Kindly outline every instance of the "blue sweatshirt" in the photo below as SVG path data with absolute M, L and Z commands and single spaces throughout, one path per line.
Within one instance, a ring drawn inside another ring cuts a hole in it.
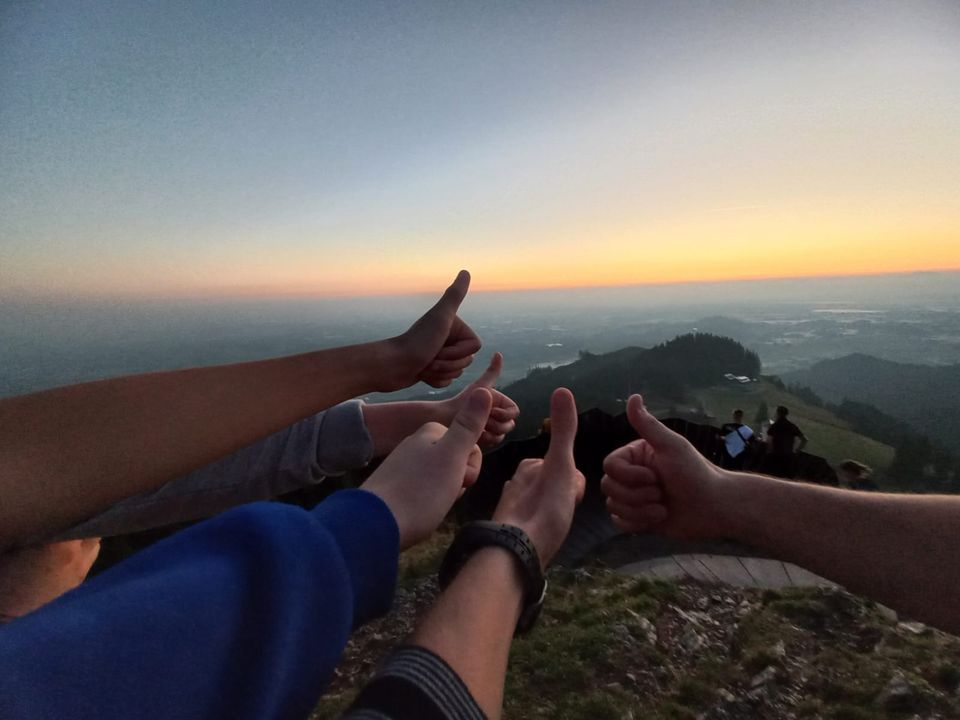
M 376 496 L 360 489 L 337 492 L 311 511 L 281 504 L 259 503 L 237 508 L 168 538 L 98 576 L 46 606 L 0 628 L 0 717 L 5 720 L 59 718 L 306 718 L 329 681 L 352 629 L 390 608 L 397 574 L 399 531 L 390 509 Z

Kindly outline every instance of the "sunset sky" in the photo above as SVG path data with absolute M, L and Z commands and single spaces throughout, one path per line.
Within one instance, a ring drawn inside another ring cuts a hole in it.
M 3 3 L 0 18 L 0 292 L 17 294 L 119 295 L 350 294 L 417 291 L 441 287 L 463 266 L 472 270 L 476 289 L 625 284 L 960 268 L 960 2 L 549 2 L 137 3 L 79 1 L 65 4 Z

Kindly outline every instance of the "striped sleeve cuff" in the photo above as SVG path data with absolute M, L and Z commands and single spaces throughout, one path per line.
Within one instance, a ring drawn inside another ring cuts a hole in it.
M 389 655 L 368 685 L 362 691 L 345 716 L 345 720 L 455 720 L 487 720 L 485 715 L 460 677 L 442 658 L 430 651 L 417 646 L 402 646 Z

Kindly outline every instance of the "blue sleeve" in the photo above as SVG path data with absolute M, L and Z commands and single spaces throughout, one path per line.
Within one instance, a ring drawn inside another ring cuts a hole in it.
M 306 718 L 327 684 L 352 628 L 389 609 L 396 581 L 399 535 L 392 513 L 378 497 L 361 489 L 337 492 L 311 511 L 281 504 L 259 503 L 236 509 L 170 537 L 109 570 L 43 608 L 14 621 L 0 631 L 0 717 L 11 720 L 22 718 Z

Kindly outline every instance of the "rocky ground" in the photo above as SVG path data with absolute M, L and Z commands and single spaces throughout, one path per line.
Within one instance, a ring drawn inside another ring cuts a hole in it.
M 550 593 L 539 625 L 529 636 L 514 642 L 505 699 L 505 718 L 716 720 L 741 718 L 862 720 L 869 718 L 960 718 L 960 640 L 920 624 L 900 621 L 891 611 L 842 591 L 792 588 L 779 592 L 629 578 L 599 567 L 552 573 Z M 331 718 L 342 712 L 383 655 L 410 632 L 417 616 L 433 599 L 437 588 L 429 574 L 433 561 L 425 557 L 406 569 L 392 614 L 360 630 L 349 645 L 332 685 L 312 717 Z

